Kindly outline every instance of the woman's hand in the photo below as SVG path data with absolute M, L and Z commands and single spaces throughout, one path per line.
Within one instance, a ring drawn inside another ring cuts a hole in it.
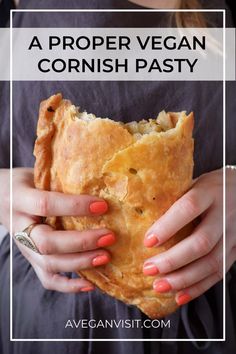
M 145 261 L 143 269 L 144 274 L 153 276 L 160 274 L 162 278 L 154 280 L 153 285 L 154 290 L 161 294 L 172 290 L 177 291 L 176 298 L 177 305 L 182 305 L 204 293 L 207 290 L 223 278 L 223 170 L 218 170 L 203 175 L 195 180 L 191 190 L 173 204 L 169 210 L 158 220 L 152 225 L 145 235 L 144 244 L 147 247 L 153 247 L 161 245 L 170 238 L 185 225 L 195 219 L 196 217 L 201 216 L 201 222 L 194 230 L 191 235 L 166 251 Z M 226 249 L 226 270 L 228 270 L 236 259 L 236 171 L 227 169 L 227 190 L 226 197 L 227 203 L 226 232 L 227 236 Z
M 70 279 L 59 274 L 61 272 L 74 272 L 84 269 L 94 267 L 108 263 L 110 259 L 110 253 L 102 248 L 110 245 L 115 242 L 115 236 L 113 232 L 105 228 L 101 229 L 81 231 L 58 231 L 45 224 L 39 224 L 32 229 L 30 236 L 39 250 L 40 254 L 34 252 L 17 241 L 17 245 L 24 256 L 30 262 L 42 284 L 47 289 L 65 292 L 73 292 L 93 290 L 94 286 L 88 281 L 82 278 Z M 30 224 L 40 222 L 42 216 L 91 216 L 100 215 L 106 212 L 108 208 L 107 203 L 101 199 L 93 196 L 85 195 L 68 195 L 60 193 L 35 190 L 33 183 L 33 169 L 13 169 L 13 233 L 24 230 Z M 0 193 L 3 193 L 1 200 L 5 200 L 1 208 L 0 213 L 1 222 L 9 228 L 9 223 L 7 215 L 10 207 L 7 188 Z M 7 170 L 0 171 L 0 179 L 1 185 L 6 185 L 9 179 L 9 174 Z

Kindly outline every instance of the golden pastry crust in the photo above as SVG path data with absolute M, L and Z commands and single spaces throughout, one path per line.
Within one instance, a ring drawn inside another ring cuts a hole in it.
M 104 292 L 128 304 L 135 305 L 150 318 L 159 318 L 176 311 L 175 293 L 158 294 L 152 289 L 153 276 L 143 276 L 142 269 L 143 263 L 146 259 L 164 251 L 191 233 L 192 226 L 190 224 L 160 247 L 149 249 L 143 246 L 144 235 L 149 227 L 180 197 L 190 188 L 192 182 L 193 162 L 193 113 L 187 116 L 185 112 L 177 113 L 161 113 L 156 120 L 134 122 L 126 124 L 81 113 L 67 100 L 62 99 L 62 95 L 58 94 L 41 103 L 34 153 L 36 158 L 35 169 L 35 186 L 40 189 L 56 191 L 71 194 L 91 194 L 105 199 L 108 203 L 109 209 L 106 215 L 89 217 L 66 217 L 48 218 L 47 222 L 57 228 L 81 230 L 106 227 L 114 231 L 117 236 L 117 242 L 108 248 L 112 256 L 111 262 L 104 266 L 79 271 L 79 274 L 91 281 Z

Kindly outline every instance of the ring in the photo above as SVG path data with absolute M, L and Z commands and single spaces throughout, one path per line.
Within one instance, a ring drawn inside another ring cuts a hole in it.
M 37 225 L 39 225 L 38 223 L 34 223 L 30 225 L 22 231 L 20 232 L 16 232 L 14 235 L 15 239 L 36 253 L 41 254 L 38 249 L 36 245 L 30 236 L 30 234 L 33 228 Z

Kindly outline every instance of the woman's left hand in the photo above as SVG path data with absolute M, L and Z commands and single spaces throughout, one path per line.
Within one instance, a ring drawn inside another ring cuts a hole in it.
M 176 296 L 176 301 L 178 305 L 182 305 L 199 296 L 223 278 L 223 169 L 201 175 L 194 183 L 191 189 L 183 196 L 173 204 L 167 212 L 152 225 L 145 235 L 144 244 L 147 247 L 153 247 L 161 245 L 170 238 L 183 227 L 200 215 L 202 220 L 194 230 L 191 235 L 164 252 L 146 260 L 143 269 L 144 274 L 153 276 L 160 274 L 161 278 L 155 279 L 153 283 L 153 289 L 159 293 L 163 293 L 171 291 L 177 291 Z M 226 174 L 227 187 L 226 192 L 226 272 L 236 260 L 236 171 L 227 169 Z

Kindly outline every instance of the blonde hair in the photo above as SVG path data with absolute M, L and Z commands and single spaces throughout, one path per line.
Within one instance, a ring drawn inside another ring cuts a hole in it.
M 206 27 L 207 23 L 203 13 L 199 12 L 176 12 L 174 16 L 177 27 Z M 180 3 L 180 9 L 201 9 L 202 7 L 199 1 L 200 0 L 181 0 Z

